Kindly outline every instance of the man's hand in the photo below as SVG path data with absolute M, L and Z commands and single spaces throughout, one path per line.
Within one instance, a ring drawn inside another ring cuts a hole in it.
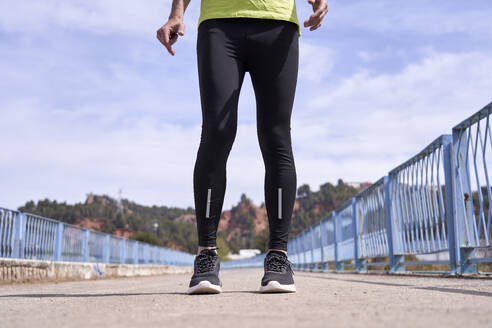
M 160 42 L 165 46 L 170 54 L 174 56 L 174 51 L 171 46 L 177 41 L 178 37 L 184 35 L 185 26 L 182 19 L 178 18 L 171 17 L 162 27 L 157 30 L 157 37 Z
M 328 10 L 327 0 L 308 0 L 308 2 L 312 5 L 314 13 L 310 16 L 308 20 L 304 21 L 304 27 L 306 27 L 311 26 L 309 30 L 311 31 L 315 30 L 319 27 L 321 26 L 322 21 Z

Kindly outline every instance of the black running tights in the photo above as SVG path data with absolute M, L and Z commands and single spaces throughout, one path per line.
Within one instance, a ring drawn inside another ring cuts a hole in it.
M 236 135 L 237 123 L 238 100 L 245 72 L 249 72 L 256 97 L 256 106 L 257 134 L 265 167 L 264 193 L 270 232 L 269 248 L 286 250 L 291 219 L 296 193 L 296 172 L 291 143 L 290 124 L 298 73 L 298 44 L 297 25 L 291 22 L 279 20 L 250 18 L 222 18 L 205 20 L 199 26 L 197 40 L 197 58 L 202 114 L 201 138 L 193 174 L 194 193 L 199 246 L 216 246 L 216 236 L 226 189 L 226 163 Z

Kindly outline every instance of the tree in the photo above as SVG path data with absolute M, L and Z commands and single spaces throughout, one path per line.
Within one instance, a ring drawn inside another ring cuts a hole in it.
M 302 198 L 311 196 L 311 192 L 310 188 L 308 184 L 304 184 L 298 188 L 297 195 L 298 197 Z
M 162 246 L 162 244 L 160 240 L 152 233 L 148 232 L 139 232 L 132 236 L 131 239 L 132 239 L 142 242 L 154 245 Z

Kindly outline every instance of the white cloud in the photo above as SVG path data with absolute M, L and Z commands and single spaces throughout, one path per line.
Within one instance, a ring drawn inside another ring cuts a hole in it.
M 324 85 L 316 95 L 301 108 L 297 108 L 293 130 L 295 144 L 299 146 L 297 152 L 302 164 L 301 171 L 306 172 L 307 176 L 304 180 L 315 184 L 317 173 L 324 174 L 331 182 L 340 177 L 352 180 L 375 180 L 403 161 L 415 154 L 441 134 L 450 133 L 453 126 L 490 102 L 492 83 L 490 76 L 492 69 L 492 56 L 488 53 L 475 52 L 459 54 L 434 53 L 422 61 L 410 64 L 401 71 L 394 74 L 372 74 L 362 71 L 342 80 L 338 85 Z M 324 167 L 318 172 L 315 167 Z

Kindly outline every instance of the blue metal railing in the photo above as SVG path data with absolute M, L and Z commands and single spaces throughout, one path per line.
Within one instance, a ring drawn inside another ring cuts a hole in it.
M 62 261 L 118 263 L 125 264 L 154 264 L 184 266 L 193 266 L 194 256 L 187 253 L 119 237 L 91 230 L 32 214 L 6 209 L 0 207 L 0 258 L 11 258 Z
M 319 223 L 304 230 L 288 243 L 288 254 L 296 269 L 316 271 L 352 271 L 359 272 L 381 267 L 392 274 L 416 265 L 440 265 L 449 268 L 445 272 L 453 274 L 477 273 L 477 263 L 492 263 L 492 211 L 488 210 L 492 195 L 488 164 L 492 163 L 492 135 L 490 119 L 492 108 L 491 103 L 478 112 L 454 127 L 451 135 L 442 135 L 410 159 L 392 170 L 386 175 L 322 219 Z M 224 262 L 224 268 L 261 266 L 265 253 L 253 258 L 239 261 Z
M 461 266 L 461 270 L 465 272 L 475 272 L 475 263 L 486 262 L 492 262 L 492 255 L 490 251 L 491 227 L 491 218 L 492 214 L 488 207 L 492 196 L 487 163 L 490 163 L 492 147 L 492 139 L 490 125 L 490 115 L 492 111 L 492 103 L 454 127 L 452 136 L 454 152 L 452 159 L 454 165 L 455 193 L 456 214 L 458 219 L 456 228 L 457 234 L 456 243 L 457 251 L 456 256 Z

